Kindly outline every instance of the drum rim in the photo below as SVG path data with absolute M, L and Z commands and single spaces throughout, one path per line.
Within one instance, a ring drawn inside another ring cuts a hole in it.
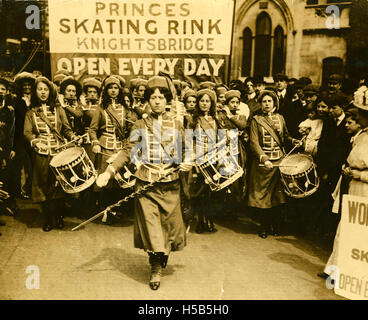
M 84 157 L 81 157 L 86 153 L 84 148 L 80 147 L 71 147 L 73 148 L 68 148 L 60 152 L 54 156 L 53 157 L 50 162 L 50 166 L 54 167 L 55 168 L 61 168 L 69 165 L 79 159 Z M 80 154 L 74 159 L 68 163 L 66 164 L 61 164 L 55 165 L 54 162 L 56 162 L 61 155 L 62 157 L 62 154 L 68 151 L 69 152 L 74 149 L 80 151 Z

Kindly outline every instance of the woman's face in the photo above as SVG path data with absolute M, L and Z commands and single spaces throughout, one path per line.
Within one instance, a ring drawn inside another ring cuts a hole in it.
M 319 116 L 324 117 L 322 116 L 327 116 L 329 113 L 329 108 L 327 104 L 322 101 L 317 105 L 317 112 Z
M 96 88 L 91 86 L 90 85 L 87 89 L 87 99 L 97 99 L 98 97 L 98 92 Z
M 228 106 L 230 110 L 231 111 L 235 111 L 239 109 L 240 102 L 239 98 L 235 97 L 234 97 L 228 102 Z
M 196 102 L 196 98 L 193 96 L 191 96 L 187 98 L 185 107 L 186 107 L 187 110 L 194 110 L 195 108 Z
M 31 88 L 32 86 L 30 82 L 28 81 L 24 81 L 23 86 L 23 93 L 26 94 L 30 94 L 31 92 Z
M 36 93 L 38 98 L 41 102 L 45 102 L 47 101 L 49 97 L 50 91 L 48 87 L 45 83 L 41 82 L 40 81 L 37 85 L 36 89 Z
M 131 104 L 130 101 L 130 100 L 128 96 L 124 96 L 124 102 L 127 108 L 129 108 Z
M 225 104 L 226 100 L 225 94 L 223 93 L 224 94 L 219 94 L 217 98 L 218 98 L 218 102 L 222 104 Z
M 354 135 L 361 129 L 361 125 L 354 119 L 351 117 L 347 117 L 345 125 L 346 130 L 349 135 Z
M 76 96 L 76 88 L 75 86 L 70 84 L 71 85 L 69 85 L 65 88 L 64 97 L 67 99 L 74 99 Z
M 271 96 L 267 95 L 265 95 L 262 99 L 261 103 L 262 109 L 262 110 L 264 113 L 268 113 L 272 111 L 274 108 L 274 102 Z
M 119 86 L 116 84 L 110 84 L 107 89 L 107 93 L 110 98 L 115 99 L 118 97 L 119 93 Z
M 204 94 L 199 101 L 199 107 L 202 112 L 209 112 L 209 111 L 211 107 L 211 100 L 209 96 L 210 95 Z
M 164 93 L 163 95 L 157 87 L 154 92 L 150 95 L 149 101 L 150 107 L 151 105 L 152 112 L 157 113 L 155 114 L 160 114 L 164 112 L 166 107 L 167 101 L 164 95 Z

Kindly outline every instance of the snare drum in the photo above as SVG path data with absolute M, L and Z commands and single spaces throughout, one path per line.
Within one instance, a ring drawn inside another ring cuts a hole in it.
M 205 181 L 210 187 L 211 191 L 219 191 L 226 187 L 230 185 L 243 175 L 243 169 L 239 165 L 236 157 L 232 156 L 228 156 L 223 158 L 219 160 L 216 160 L 216 154 L 211 155 L 208 160 L 202 164 L 196 166 L 204 177 Z
M 136 182 L 136 179 L 132 171 L 134 171 L 135 170 L 131 170 L 126 166 L 125 166 L 115 173 L 114 178 L 117 182 L 120 188 L 126 189 L 134 186 Z M 118 155 L 118 153 L 117 153 L 113 155 L 106 161 L 109 165 L 110 164 L 115 160 Z
M 285 193 L 289 196 L 295 198 L 303 198 L 311 195 L 316 192 L 319 186 L 319 179 L 317 173 L 316 167 L 311 156 L 304 154 L 298 153 L 285 157 L 280 163 L 280 167 L 281 179 L 283 183 Z
M 55 155 L 50 162 L 50 166 L 62 188 L 65 192 L 71 194 L 80 192 L 91 186 L 95 181 L 97 177 L 97 172 L 83 147 L 74 147 L 73 148 L 69 148 Z

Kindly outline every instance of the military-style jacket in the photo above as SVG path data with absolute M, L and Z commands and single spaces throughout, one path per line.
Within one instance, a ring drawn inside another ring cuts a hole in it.
M 52 110 L 49 105 L 44 108 L 42 107 L 28 110 L 26 114 L 24 126 L 24 136 L 37 153 L 44 155 L 55 155 L 59 152 L 55 149 L 61 146 L 65 141 L 61 141 L 57 136 L 42 119 L 39 114 L 42 113 L 46 116 L 48 120 L 52 125 L 60 134 L 62 138 L 70 140 L 76 137 L 71 128 L 64 110 L 62 107 L 56 107 Z M 39 149 L 35 146 L 39 141 L 48 147 L 47 149 Z
M 156 181 L 160 178 L 167 175 L 169 171 L 173 169 L 173 164 L 183 162 L 185 151 L 185 138 L 183 126 L 176 120 L 171 119 L 165 112 L 160 117 L 151 113 L 147 118 L 137 120 L 131 130 L 130 137 L 125 146 L 111 166 L 117 171 L 130 161 L 135 163 L 138 168 L 134 175 L 140 180 L 148 182 Z M 163 182 L 169 182 L 177 180 L 179 176 L 178 172 L 175 173 L 160 181 Z M 176 147 L 170 148 L 174 143 Z M 141 151 L 138 147 L 140 143 Z M 155 133 L 155 139 L 153 138 Z M 140 163 L 137 164 L 140 159 Z
M 105 111 L 100 105 L 93 114 L 91 122 L 89 131 L 92 142 L 92 145 L 99 145 L 105 149 L 114 150 L 122 150 L 125 141 L 122 141 L 128 137 L 131 128 L 133 124 L 137 120 L 137 116 L 131 111 L 126 109 L 122 104 L 117 103 L 115 104 L 109 104 Z M 117 124 L 111 118 L 106 110 L 110 112 L 119 123 L 123 131 L 123 140 L 122 140 L 118 133 Z

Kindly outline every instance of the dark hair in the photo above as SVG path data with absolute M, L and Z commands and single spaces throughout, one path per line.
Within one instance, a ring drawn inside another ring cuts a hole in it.
M 101 92 L 101 88 L 96 87 L 98 86 L 91 85 L 87 85 L 83 87 L 83 91 L 86 95 L 87 93 L 87 91 L 89 87 L 92 87 L 96 89 L 99 96 Z
M 357 122 L 359 115 L 359 109 L 356 107 L 350 107 L 345 113 L 345 117 L 347 118 L 351 117 L 350 118 L 353 120 Z
M 189 97 L 194 97 L 196 100 L 197 102 L 197 97 L 194 93 L 193 95 L 189 95 L 184 98 L 183 101 L 183 102 L 185 106 Z
M 160 93 L 164 95 L 166 100 L 167 100 L 167 103 L 169 103 L 173 100 L 173 96 L 171 92 L 168 88 L 164 87 L 146 87 L 146 89 L 144 95 L 144 100 L 148 102 L 150 100 L 150 96 L 153 94 L 156 89 L 159 89 Z
M 123 104 L 127 109 L 128 107 L 125 103 L 125 99 L 123 98 L 128 97 L 130 102 L 130 107 L 128 108 L 131 108 L 134 102 L 133 96 L 132 93 L 128 92 L 130 93 L 124 92 L 122 95 Z
M 227 106 L 231 99 L 232 100 L 234 98 L 238 98 L 239 102 L 240 100 L 241 99 L 236 96 L 233 96 L 231 97 L 227 99 L 226 99 L 225 103 Z
M 102 94 L 102 101 L 101 105 L 103 109 L 105 109 L 107 108 L 109 104 L 111 99 L 107 92 L 108 88 L 115 83 L 110 83 L 110 84 L 104 87 Z M 119 93 L 117 97 L 117 102 L 123 105 L 124 105 L 123 103 L 124 99 L 122 97 L 122 90 L 120 86 L 119 89 Z
M 201 115 L 203 115 L 203 112 L 200 110 L 199 103 L 202 98 L 206 93 L 202 93 L 198 95 L 196 99 L 196 106 L 193 115 L 193 128 L 195 128 L 197 124 L 198 120 Z M 216 102 L 211 99 L 210 98 L 211 104 L 211 106 L 209 111 L 209 115 L 216 119 Z
M 51 82 L 47 82 L 44 80 L 38 80 L 32 85 L 31 94 L 31 108 L 36 108 L 40 106 L 41 106 L 41 102 L 38 97 L 37 94 L 37 85 L 42 82 L 43 83 L 48 87 L 49 91 L 49 96 L 46 102 L 47 105 L 49 105 L 51 110 L 53 111 L 56 105 L 56 97 L 55 95 L 56 91 Z
M 273 99 L 274 105 L 274 106 L 276 109 L 277 112 L 279 109 L 279 101 L 276 93 L 272 90 L 264 90 L 262 91 L 261 91 L 258 97 L 258 101 L 261 105 L 262 103 L 262 101 L 265 96 L 269 96 Z

